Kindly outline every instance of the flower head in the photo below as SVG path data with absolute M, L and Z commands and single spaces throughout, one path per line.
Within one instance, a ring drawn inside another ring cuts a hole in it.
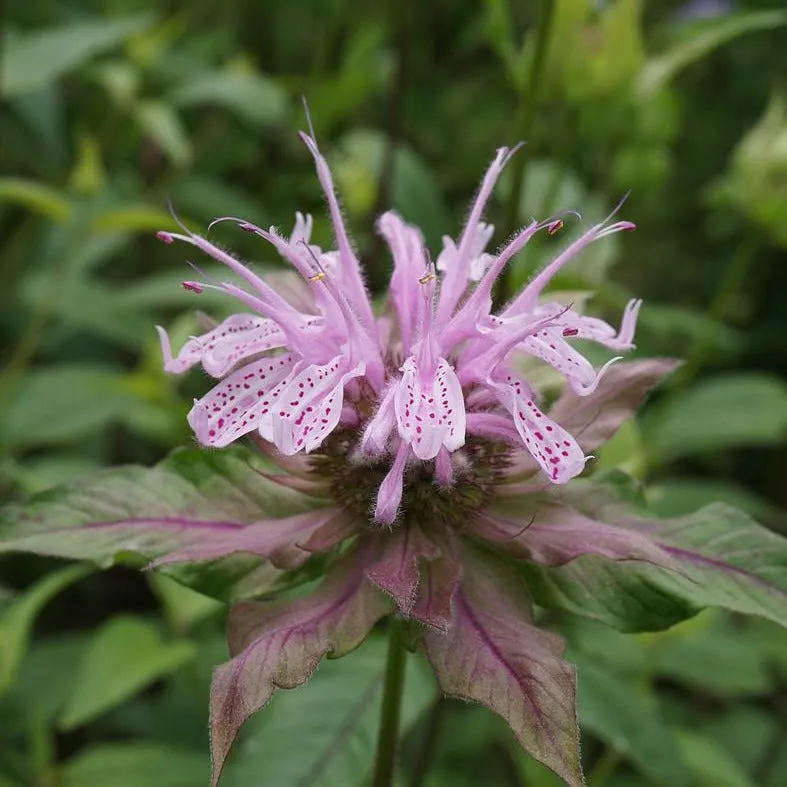
M 311 218 L 298 214 L 290 238 L 239 219 L 225 218 L 269 242 L 300 277 L 301 296 L 294 303 L 232 256 L 194 232 L 158 233 L 161 240 L 187 242 L 227 266 L 244 284 L 185 281 L 184 286 L 196 293 L 212 286 L 238 299 L 245 309 L 202 336 L 191 338 L 174 358 L 166 332 L 159 328 L 166 369 L 177 374 L 199 363 L 220 382 L 192 407 L 188 420 L 201 444 L 222 447 L 252 432 L 272 444 L 284 455 L 315 451 L 340 428 L 360 426 L 357 461 L 386 462 L 389 468 L 376 494 L 375 520 L 389 524 L 397 517 L 408 467 L 428 462 L 439 485 L 450 486 L 468 461 L 467 442 L 475 438 L 495 439 L 532 457 L 552 484 L 563 484 L 582 472 L 587 458 L 575 438 L 539 408 L 537 394 L 516 369 L 517 356 L 533 355 L 558 371 L 577 395 L 590 395 L 614 359 L 598 370 L 571 344 L 576 339 L 591 340 L 614 350 L 631 349 L 640 301 L 628 303 L 619 332 L 607 323 L 541 297 L 550 280 L 586 246 L 616 232 L 633 229 L 632 223 L 608 219 L 588 229 L 530 281 L 521 293 L 496 314 L 492 308 L 492 290 L 502 271 L 537 232 L 555 233 L 564 225 L 560 216 L 532 223 L 518 232 L 495 254 L 486 252 L 494 228 L 481 218 L 498 176 L 515 151 L 501 147 L 485 175 L 459 240 L 446 239 L 435 266 L 431 262 L 421 232 L 390 211 L 379 217 L 378 230 L 389 246 L 394 261 L 386 316 L 376 316 L 342 218 L 330 171 L 313 135 L 300 134 L 315 161 L 332 220 L 337 249 L 328 253 L 311 243 Z

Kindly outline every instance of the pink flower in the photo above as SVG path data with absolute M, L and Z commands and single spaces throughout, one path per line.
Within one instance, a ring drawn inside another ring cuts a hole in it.
M 632 223 L 608 219 L 588 229 L 562 252 L 496 315 L 492 311 L 492 289 L 502 270 L 538 231 L 554 234 L 564 223 L 557 217 L 527 225 L 494 254 L 485 252 L 494 228 L 481 218 L 496 181 L 514 151 L 501 147 L 485 176 L 462 234 L 456 242 L 446 237 L 436 265 L 432 265 L 420 231 L 390 211 L 379 217 L 378 228 L 390 248 L 394 264 L 386 316 L 375 316 L 359 263 L 346 232 L 329 169 L 312 135 L 300 134 L 314 159 L 333 223 L 337 249 L 327 253 L 310 243 L 311 218 L 298 214 L 290 239 L 235 218 L 240 227 L 267 240 L 299 275 L 306 296 L 288 300 L 245 265 L 204 238 L 184 230 L 183 234 L 159 233 L 161 240 L 187 242 L 227 266 L 245 284 L 188 282 L 183 285 L 197 293 L 212 286 L 238 299 L 247 311 L 232 316 L 206 334 L 191 338 L 174 358 L 166 332 L 158 327 L 167 370 L 179 374 L 197 364 L 222 381 L 194 404 L 188 420 L 201 444 L 221 447 L 253 432 L 287 456 L 319 448 L 339 426 L 361 426 L 358 461 L 387 461 L 389 469 L 378 490 L 374 519 L 389 525 L 397 516 L 409 467 L 430 462 L 436 483 L 449 487 L 468 458 L 463 449 L 468 435 L 504 440 L 531 456 L 552 484 L 563 484 L 581 473 L 588 458 L 573 435 L 541 410 L 535 391 L 515 368 L 518 355 L 533 355 L 557 370 L 579 397 L 593 393 L 614 358 L 598 370 L 571 344 L 574 339 L 590 340 L 616 351 L 631 349 L 640 301 L 629 302 L 619 330 L 556 302 L 542 301 L 542 293 L 554 275 L 586 246 L 616 232 L 633 229 Z

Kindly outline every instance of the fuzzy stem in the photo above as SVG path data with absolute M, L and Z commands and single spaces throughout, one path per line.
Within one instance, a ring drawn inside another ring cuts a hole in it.
M 528 142 L 533 128 L 540 95 L 541 78 L 547 56 L 551 25 L 554 8 L 554 0 L 540 0 L 536 13 L 535 44 L 523 98 L 519 109 L 516 126 L 520 140 Z M 518 217 L 524 179 L 533 145 L 526 144 L 512 160 L 510 174 L 511 190 L 504 214 L 503 227 L 506 238 L 514 233 L 519 226 Z M 511 290 L 511 264 L 503 272 L 499 284 L 499 301 L 504 301 L 513 294 Z
M 389 619 L 388 649 L 384 689 L 377 746 L 373 787 L 391 787 L 394 783 L 394 776 L 398 733 L 404 683 L 407 652 L 404 645 L 401 621 L 393 617 Z

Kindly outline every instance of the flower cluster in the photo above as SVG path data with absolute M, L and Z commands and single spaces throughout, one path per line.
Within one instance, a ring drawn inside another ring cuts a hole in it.
M 482 214 L 499 175 L 515 151 L 501 147 L 485 175 L 458 242 L 446 238 L 436 264 L 432 264 L 421 233 L 392 211 L 382 215 L 377 225 L 393 256 L 389 306 L 383 316 L 375 316 L 359 263 L 345 228 L 329 168 L 312 135 L 300 134 L 314 159 L 329 208 L 337 242 L 337 251 L 326 252 L 310 242 L 311 218 L 298 215 L 290 238 L 235 218 L 241 228 L 268 241 L 301 277 L 295 304 L 217 245 L 194 233 L 159 232 L 161 240 L 187 242 L 225 265 L 247 285 L 190 281 L 183 285 L 197 293 L 210 286 L 234 296 L 249 311 L 231 316 L 208 333 L 191 339 L 174 357 L 166 331 L 158 327 L 168 372 L 180 373 L 199 363 L 220 382 L 193 406 L 188 419 L 200 444 L 221 447 L 253 432 L 285 456 L 313 452 L 341 427 L 356 427 L 359 438 L 351 453 L 355 462 L 384 460 L 389 468 L 377 491 L 373 518 L 384 525 L 394 522 L 400 509 L 406 472 L 419 463 L 430 463 L 436 484 L 449 488 L 468 466 L 466 446 L 473 437 L 489 439 L 528 453 L 553 484 L 563 484 L 582 472 L 588 458 L 573 435 L 540 409 L 537 394 L 514 366 L 518 355 L 533 355 L 559 372 L 578 396 L 592 395 L 614 358 L 598 370 L 571 344 L 575 339 L 590 340 L 616 351 L 631 349 L 640 301 L 627 304 L 619 332 L 602 320 L 581 315 L 573 307 L 540 299 L 551 278 L 586 246 L 614 233 L 634 228 L 630 222 L 606 220 L 589 228 L 539 273 L 512 301 L 493 314 L 492 288 L 503 270 L 538 232 L 556 233 L 564 224 L 560 216 L 532 223 L 518 232 L 495 254 L 485 252 L 494 228 L 482 222 Z

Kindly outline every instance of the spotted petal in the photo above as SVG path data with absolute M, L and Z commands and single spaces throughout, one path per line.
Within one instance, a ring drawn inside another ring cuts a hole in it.
M 582 394 L 591 392 L 596 388 L 597 375 L 592 364 L 580 353 L 571 347 L 562 337 L 560 328 L 546 328 L 536 335 L 525 338 L 518 347 L 537 357 L 554 368 L 563 375 L 576 393 Z
M 222 377 L 241 360 L 267 350 L 284 346 L 286 342 L 285 335 L 273 320 L 250 314 L 237 314 L 229 317 L 211 331 L 200 336 L 190 338 L 180 351 L 176 357 L 172 356 L 169 339 L 163 328 L 157 327 L 165 360 L 165 370 L 171 373 L 180 374 L 201 362 L 206 372 L 215 377 Z
M 511 414 L 516 428 L 527 449 L 553 483 L 560 484 L 565 483 L 575 476 L 582 472 L 586 459 L 582 450 L 572 436 L 541 411 L 536 404 L 533 392 L 522 378 L 509 370 L 497 373 L 488 379 L 488 383 L 496 392 L 501 402 Z
M 308 452 L 319 446 L 340 421 L 343 402 L 344 388 L 348 381 L 363 374 L 365 370 L 364 364 L 359 364 L 349 370 L 347 357 L 338 354 L 328 363 L 321 365 L 301 365 L 278 397 L 275 407 L 262 422 L 260 430 L 263 437 L 275 443 L 282 453 L 289 456 L 302 450 Z
M 404 373 L 395 395 L 395 409 L 399 434 L 404 441 L 411 444 L 415 455 L 422 460 L 434 459 L 443 444 L 450 452 L 464 445 L 466 419 L 461 386 L 452 367 L 442 357 L 438 361 L 436 371 L 431 379 L 424 380 L 412 355 L 401 368 Z
M 292 372 L 295 361 L 292 355 L 284 354 L 279 356 L 264 358 L 246 366 L 232 374 L 213 388 L 209 393 L 200 400 L 196 401 L 188 416 L 188 421 L 201 444 L 216 447 L 223 447 L 258 427 L 261 420 L 267 415 Z

